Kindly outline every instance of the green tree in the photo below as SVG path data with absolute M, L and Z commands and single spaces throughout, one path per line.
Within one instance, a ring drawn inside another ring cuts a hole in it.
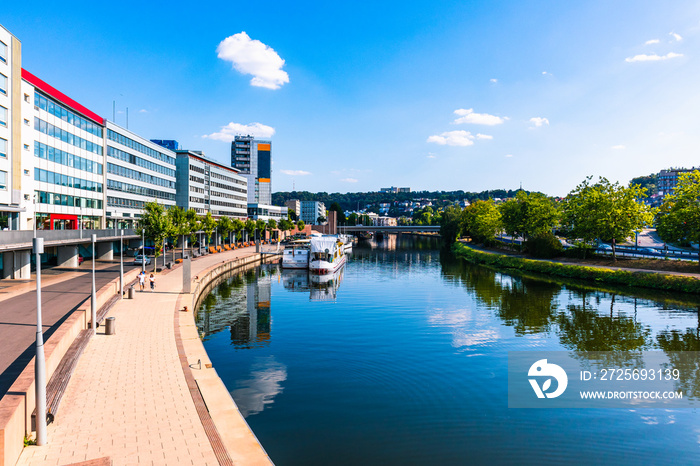
M 461 231 L 465 234 L 471 237 L 473 241 L 478 243 L 487 242 L 493 239 L 498 231 L 502 229 L 501 220 L 501 215 L 493 200 L 491 199 L 485 201 L 476 201 L 463 210 L 463 214 Z
M 272 219 L 269 219 L 267 223 L 267 228 L 269 232 L 270 230 L 270 238 L 272 241 L 273 230 L 278 229 L 278 225 L 276 220 Z
M 185 213 L 187 224 L 188 222 L 188 227 L 190 234 L 190 242 L 193 243 L 197 240 L 196 236 L 196 232 L 200 231 L 201 227 L 201 222 L 199 217 L 194 209 L 190 208 Z
M 700 241 L 700 173 L 697 169 L 693 171 L 680 174 L 676 186 L 672 195 L 668 195 L 664 198 L 664 202 L 660 208 L 657 217 L 657 231 L 663 240 L 667 242 L 676 242 L 684 244 Z
M 328 210 L 337 212 L 337 219 L 338 225 L 346 225 L 347 221 L 346 217 L 343 210 L 338 202 L 333 202 Z
M 358 216 L 357 214 L 353 212 L 347 218 L 346 222 L 348 225 L 353 226 L 357 225 L 358 221 Z
M 288 209 L 288 217 L 290 220 L 291 221 L 296 222 L 298 219 L 297 215 L 295 211 L 291 209 Z
M 646 190 L 638 185 L 627 187 L 623 186 L 618 183 L 612 184 L 606 179 L 601 177 L 596 184 L 590 185 L 591 177 L 589 177 L 568 194 L 563 204 L 564 208 L 563 217 L 564 224 L 571 232 L 573 237 L 582 239 L 587 242 L 598 240 L 612 241 L 613 260 L 616 260 L 616 243 L 625 241 L 632 235 L 635 230 L 640 230 L 647 224 L 651 223 L 653 216 L 651 209 L 639 200 L 646 197 Z
M 154 258 L 154 272 L 157 272 L 157 258 L 160 257 L 166 238 L 172 236 L 174 232 L 170 217 L 166 214 L 164 206 L 154 201 L 145 204 L 140 222 L 142 228 L 137 232 L 140 234 L 142 230 L 145 230 L 145 236 L 153 241 L 155 247 Z
M 245 225 L 243 221 L 235 217 L 232 221 L 232 227 L 235 234 L 236 239 L 240 238 L 240 234 L 243 229 L 244 229 Z
M 298 230 L 301 231 L 303 231 L 305 227 L 306 226 L 304 221 L 303 220 L 299 220 L 296 225 Z
M 205 216 L 201 220 L 201 227 L 205 234 L 207 239 L 207 245 L 209 245 L 211 240 L 211 236 L 215 229 L 217 225 L 216 220 L 212 217 L 211 212 L 207 212 Z
M 225 216 L 221 216 L 217 222 L 217 226 L 216 228 L 220 234 L 224 237 L 229 237 L 229 233 L 233 231 L 233 224 L 231 218 Z M 230 237 L 229 242 L 230 244 Z
M 250 241 L 250 238 L 254 235 L 256 228 L 256 222 L 251 219 L 247 219 L 244 225 L 244 228 L 247 234 L 247 238 L 246 236 L 247 241 Z
M 265 238 L 265 231 L 267 227 L 267 223 L 263 220 L 262 219 L 258 219 L 255 223 L 256 225 L 256 229 L 259 233 L 257 238 L 256 236 L 256 240 L 260 237 L 263 241 Z
M 441 218 L 440 229 L 440 234 L 448 246 L 455 242 L 457 238 L 460 235 L 462 219 L 462 209 L 454 206 L 448 206 L 445 210 Z
M 504 230 L 508 235 L 521 237 L 525 240 L 538 237 L 543 237 L 551 232 L 554 227 L 559 223 L 560 212 L 553 200 L 540 193 L 527 193 L 519 190 L 515 198 L 508 200 L 499 206 Z
M 167 213 L 173 228 L 173 233 L 175 235 L 175 247 L 179 236 L 182 240 L 182 257 L 185 258 L 185 238 L 191 234 L 191 226 L 186 211 L 178 206 L 174 206 L 168 209 Z
M 285 239 L 287 235 L 287 232 L 293 229 L 294 225 L 290 220 L 286 219 L 281 219 L 278 225 L 279 228 L 283 233 Z

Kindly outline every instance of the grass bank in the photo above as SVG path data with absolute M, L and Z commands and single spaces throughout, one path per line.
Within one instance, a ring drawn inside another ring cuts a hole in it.
M 670 274 L 627 270 L 614 270 L 609 268 L 564 264 L 542 260 L 528 259 L 501 254 L 480 251 L 458 242 L 453 245 L 453 252 L 458 256 L 472 263 L 489 265 L 494 267 L 512 269 L 571 278 L 581 279 L 603 284 L 610 284 L 648 288 L 652 289 L 700 294 L 700 279 Z

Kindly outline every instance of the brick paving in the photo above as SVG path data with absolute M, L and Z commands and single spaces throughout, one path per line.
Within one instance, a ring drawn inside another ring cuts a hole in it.
M 25 447 L 17 465 L 64 465 L 110 457 L 114 465 L 144 464 L 161 465 L 185 464 L 198 465 L 214 465 L 218 463 L 198 415 L 187 385 L 177 352 L 173 321 L 173 315 L 182 284 L 181 267 L 164 274 L 157 274 L 156 291 L 135 292 L 135 300 L 124 299 L 115 305 L 108 316 L 115 317 L 116 335 L 107 336 L 100 332 L 90 342 L 79 362 L 67 390 L 55 422 L 48 427 L 48 445 Z M 215 264 L 254 253 L 254 247 L 197 258 L 192 263 L 192 276 Z

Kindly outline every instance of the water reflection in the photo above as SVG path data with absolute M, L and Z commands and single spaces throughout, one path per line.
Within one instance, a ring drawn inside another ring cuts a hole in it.
M 345 265 L 338 270 L 331 274 L 317 275 L 319 274 L 310 274 L 307 270 L 281 269 L 282 283 L 285 289 L 294 292 L 308 292 L 310 300 L 321 301 L 335 301 L 337 297 L 337 293 L 344 276 L 345 270 Z
M 266 406 L 271 405 L 274 401 L 274 397 L 283 391 L 282 383 L 287 379 L 287 369 L 285 365 L 277 361 L 273 356 L 262 358 L 257 358 L 253 364 L 248 378 L 236 381 L 237 388 L 230 393 L 235 401 L 243 417 L 247 417 L 262 412 Z
M 267 268 L 259 268 L 232 278 L 223 282 L 213 289 L 203 300 L 197 312 L 196 321 L 201 334 L 206 338 L 225 329 L 229 329 L 233 346 L 241 348 L 249 348 L 269 344 L 271 328 L 271 283 L 274 272 Z

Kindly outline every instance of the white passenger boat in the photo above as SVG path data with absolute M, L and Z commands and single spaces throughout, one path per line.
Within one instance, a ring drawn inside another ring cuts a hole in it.
M 308 240 L 303 242 L 295 242 L 285 247 L 282 257 L 282 267 L 288 269 L 307 269 L 309 266 L 309 244 Z
M 345 264 L 346 260 L 345 251 L 342 242 L 335 236 L 313 236 L 310 242 L 310 250 L 309 269 L 311 273 L 320 274 L 328 274 L 336 271 Z

